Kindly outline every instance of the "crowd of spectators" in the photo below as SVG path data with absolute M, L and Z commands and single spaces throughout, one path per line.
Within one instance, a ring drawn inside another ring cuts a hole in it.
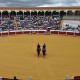
M 52 30 L 56 30 L 60 29 L 60 19 L 58 18 L 53 18 L 50 16 L 44 16 L 46 17 L 42 16 L 27 16 L 23 18 L 25 19 L 21 20 L 20 21 L 20 17 L 12 17 L 14 18 L 10 17 L 5 17 L 5 16 L 1 18 L 0 19 L 0 31 L 14 30 L 46 30 L 49 26 Z
M 71 26 L 68 24 L 65 25 L 65 26 L 60 29 L 66 31 L 71 31 L 80 32 L 80 25 L 79 25 L 76 27 Z
M 50 16 L 39 16 L 34 15 L 30 16 L 27 16 L 23 18 L 23 20 L 20 19 L 20 17 L 10 16 L 12 17 L 4 16 L 1 18 L 0 19 L 0 31 L 7 31 L 11 30 L 9 31 L 16 30 L 47 30 L 48 27 L 52 29 L 50 30 L 57 30 L 72 31 L 76 31 L 80 32 L 80 25 L 79 25 L 76 27 L 71 26 L 68 24 L 67 23 L 64 27 L 60 27 L 61 21 L 61 19 L 57 17 L 58 18 L 54 18 Z

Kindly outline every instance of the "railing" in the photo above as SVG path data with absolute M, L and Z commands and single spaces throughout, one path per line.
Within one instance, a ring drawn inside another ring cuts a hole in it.
M 5 36 L 12 35 L 25 34 L 55 34 L 66 35 L 79 36 L 80 36 L 80 33 L 79 32 L 69 31 L 56 30 L 50 30 L 50 32 L 47 32 L 47 30 L 16 30 L 12 31 L 0 31 L 0 36 Z

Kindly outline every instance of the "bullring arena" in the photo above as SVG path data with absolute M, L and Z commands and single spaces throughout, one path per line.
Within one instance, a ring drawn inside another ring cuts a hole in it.
M 15 75 L 17 79 L 24 80 L 30 80 L 29 77 L 30 75 L 32 78 L 32 80 L 74 80 L 80 80 L 80 63 L 79 65 L 80 60 L 79 56 L 80 56 L 80 16 L 80 7 L 49 7 L 43 8 L 45 7 L 23 8 L 10 8 L 4 7 L 6 8 L 0 8 L 0 50 L 0 80 L 15 80 L 14 77 Z M 36 50 L 37 43 L 40 43 L 42 49 L 42 45 L 45 43 L 47 47 L 47 51 L 46 52 L 47 54 L 45 58 L 43 56 L 41 51 L 41 53 L 39 58 L 38 58 Z M 70 79 L 65 79 L 68 78 Z

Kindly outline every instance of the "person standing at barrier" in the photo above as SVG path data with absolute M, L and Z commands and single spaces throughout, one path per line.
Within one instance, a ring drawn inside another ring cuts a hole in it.
M 39 57 L 41 49 L 40 46 L 39 42 L 37 45 L 37 51 L 38 57 Z

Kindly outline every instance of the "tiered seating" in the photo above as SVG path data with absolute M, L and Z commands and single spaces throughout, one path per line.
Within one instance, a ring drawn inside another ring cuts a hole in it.
M 24 18 L 24 20 L 17 19 L 17 18 L 13 20 L 12 21 L 9 17 L 5 18 L 5 17 L 1 19 L 0 20 L 0 31 L 14 30 L 18 29 L 19 30 L 46 30 L 47 28 L 48 27 L 52 27 L 50 28 L 54 30 L 59 29 L 60 20 L 58 19 L 54 19 L 49 16 L 44 16 L 46 17 L 42 16 L 28 16 Z

